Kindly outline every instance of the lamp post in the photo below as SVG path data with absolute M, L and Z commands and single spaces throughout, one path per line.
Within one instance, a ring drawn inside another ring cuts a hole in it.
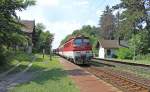
M 53 37 L 50 37 L 49 44 L 49 50 L 50 56 L 50 60 L 52 60 L 52 55 L 51 51 L 52 45 L 51 46 L 53 39 Z

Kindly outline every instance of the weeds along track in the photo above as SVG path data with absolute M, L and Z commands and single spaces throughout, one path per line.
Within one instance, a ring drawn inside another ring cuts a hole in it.
M 98 60 L 92 59 L 91 64 L 95 66 L 102 67 L 107 67 L 113 69 L 127 72 L 132 73 L 137 76 L 139 76 L 145 78 L 150 79 L 150 66 L 148 65 L 138 64 L 134 63 L 130 63 L 118 61 L 113 61 L 105 60 L 101 59 L 103 60 Z
M 133 75 L 131 78 L 131 75 L 120 71 L 115 71 L 108 68 L 104 68 L 96 67 L 91 65 L 90 67 L 84 67 L 84 69 L 93 74 L 99 78 L 109 83 L 110 83 L 116 87 L 120 89 L 124 92 L 150 92 L 150 80 L 142 80 L 144 81 L 140 80 L 142 79 L 138 80 L 137 77 L 133 77 Z
M 150 68 L 150 65 L 145 64 L 141 64 L 129 62 L 123 62 L 118 60 L 114 60 L 104 59 L 97 58 L 93 58 L 92 61 L 103 61 L 116 64 L 120 64 L 129 65 L 141 67 L 145 67 Z

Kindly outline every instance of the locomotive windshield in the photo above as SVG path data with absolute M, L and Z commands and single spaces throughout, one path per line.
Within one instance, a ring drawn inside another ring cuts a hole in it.
M 82 44 L 82 39 L 76 39 L 74 42 L 75 45 L 77 46 L 81 46 Z
M 79 39 L 75 39 L 74 43 L 76 46 L 89 45 L 90 43 L 89 39 L 81 39 L 77 38 Z
M 90 43 L 89 39 L 83 39 L 83 44 L 85 45 L 89 45 Z

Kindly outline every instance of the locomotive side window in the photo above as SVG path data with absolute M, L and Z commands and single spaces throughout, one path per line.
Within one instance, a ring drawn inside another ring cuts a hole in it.
M 74 44 L 77 46 L 81 46 L 82 44 L 82 39 L 75 39 Z

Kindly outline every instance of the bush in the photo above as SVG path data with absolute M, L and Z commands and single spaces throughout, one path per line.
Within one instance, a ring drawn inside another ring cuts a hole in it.
M 13 50 L 9 50 L 4 46 L 0 46 L 0 66 L 5 66 L 6 64 L 6 66 L 11 63 L 11 62 L 15 60 L 20 61 L 31 61 L 33 57 L 33 55 L 32 54 L 28 54 L 23 52 L 18 51 L 16 52 L 11 51 Z
M 132 50 L 131 50 L 127 48 L 120 48 L 117 52 L 117 57 L 120 59 L 132 59 L 133 57 L 133 55 Z
M 8 57 L 10 53 L 5 46 L 0 46 L 0 65 L 2 65 L 7 64 L 9 59 L 8 58 L 10 57 Z
M 12 60 L 10 61 L 16 60 L 20 62 L 23 61 L 27 61 L 28 62 L 32 61 L 33 55 L 34 54 L 30 54 L 23 52 L 19 51 L 14 54 L 16 55 L 11 55 L 12 57 L 11 58 Z

